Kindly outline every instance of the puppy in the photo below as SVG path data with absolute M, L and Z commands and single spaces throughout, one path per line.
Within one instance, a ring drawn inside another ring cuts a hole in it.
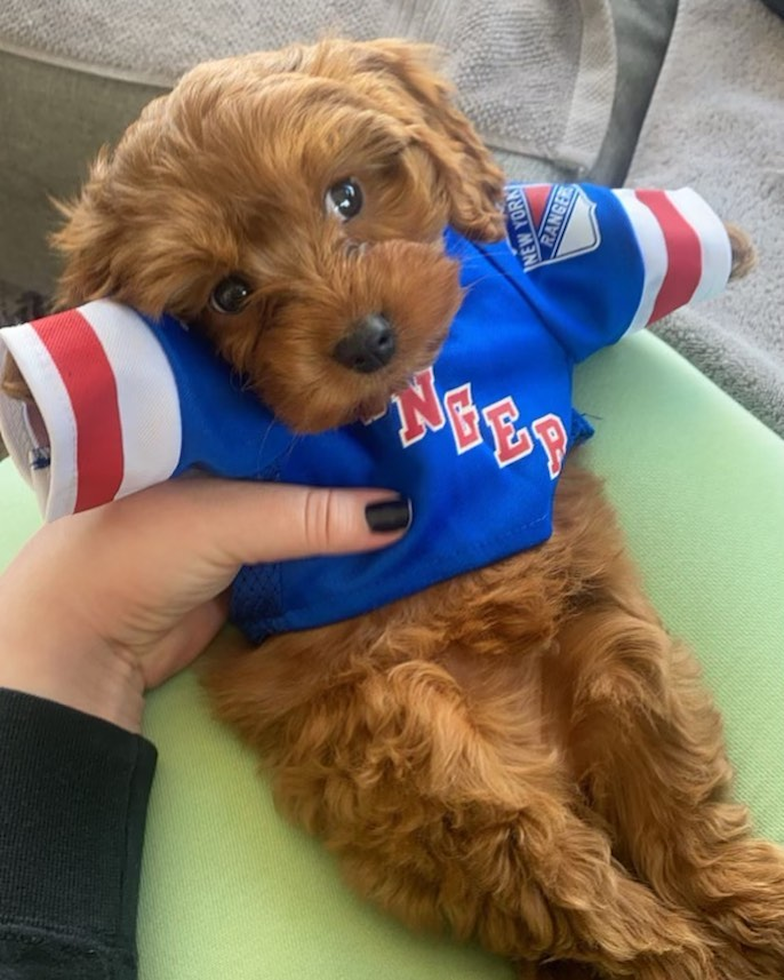
M 779 849 L 750 837 L 747 811 L 727 798 L 730 777 L 719 717 L 689 651 L 669 637 L 644 594 L 598 480 L 568 459 L 558 484 L 551 535 L 533 547 L 349 619 L 273 637 L 208 664 L 205 680 L 216 710 L 261 755 L 281 810 L 338 854 L 348 880 L 363 894 L 414 928 L 444 929 L 512 959 L 526 980 L 635 977 L 641 980 L 773 980 L 784 975 L 784 857 Z M 366 43 L 334 40 L 200 66 L 144 111 L 113 153 L 102 152 L 56 243 L 67 258 L 58 301 L 67 306 L 109 296 L 153 316 L 170 313 L 204 335 L 294 433 L 316 433 L 375 417 L 434 359 L 463 300 L 458 261 L 443 250 L 445 226 L 476 242 L 498 242 L 505 233 L 503 176 L 431 66 L 429 50 L 397 41 Z M 732 232 L 736 273 L 749 266 L 751 250 L 741 233 Z M 7 390 L 25 393 L 10 375 Z

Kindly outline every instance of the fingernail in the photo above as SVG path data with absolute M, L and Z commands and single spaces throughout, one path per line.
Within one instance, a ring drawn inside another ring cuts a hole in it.
M 405 498 L 398 498 L 393 500 L 381 501 L 367 505 L 365 509 L 366 520 L 369 527 L 374 533 L 391 532 L 407 529 L 411 525 L 412 514 L 411 502 Z

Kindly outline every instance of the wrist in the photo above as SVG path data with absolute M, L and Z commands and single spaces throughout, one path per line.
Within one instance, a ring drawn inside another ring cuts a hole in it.
M 4 623 L 0 646 L 0 686 L 56 702 L 105 720 L 134 733 L 140 732 L 144 698 L 144 683 L 140 668 L 131 654 L 112 648 L 98 637 L 70 626 L 61 619 L 56 620 L 57 631 L 49 629 L 47 620 L 40 618 L 24 626 L 14 622 Z

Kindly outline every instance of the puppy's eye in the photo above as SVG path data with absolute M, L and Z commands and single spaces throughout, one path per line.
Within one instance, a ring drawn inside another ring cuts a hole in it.
M 346 221 L 354 217 L 360 212 L 363 202 L 362 190 L 356 180 L 350 178 L 338 182 L 329 189 L 326 196 L 326 209 L 338 216 L 341 220 Z
M 219 313 L 232 315 L 239 313 L 245 306 L 252 291 L 248 283 L 239 276 L 234 275 L 221 280 L 214 289 L 210 297 L 210 306 Z

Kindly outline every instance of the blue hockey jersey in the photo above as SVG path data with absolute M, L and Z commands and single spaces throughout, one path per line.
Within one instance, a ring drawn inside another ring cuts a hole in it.
M 254 642 L 274 632 L 312 627 L 351 617 L 542 542 L 550 536 L 554 493 L 566 452 L 593 430 L 572 405 L 572 365 L 681 305 L 719 294 L 730 275 L 730 245 L 722 223 L 694 191 L 617 191 L 586 185 L 512 185 L 506 190 L 507 240 L 493 244 L 476 244 L 447 229 L 446 251 L 461 262 L 465 298 L 437 361 L 393 398 L 382 418 L 315 435 L 295 436 L 242 386 L 204 340 L 170 317 L 154 322 L 107 300 L 0 332 L 0 345 L 14 357 L 36 398 L 34 410 L 7 399 L 0 400 L 0 429 L 19 467 L 35 488 L 48 519 L 93 506 L 197 467 L 224 476 L 328 486 L 376 486 L 395 489 L 413 500 L 414 523 L 401 541 L 378 552 L 314 558 L 243 568 L 233 585 L 232 610 L 235 621 Z

